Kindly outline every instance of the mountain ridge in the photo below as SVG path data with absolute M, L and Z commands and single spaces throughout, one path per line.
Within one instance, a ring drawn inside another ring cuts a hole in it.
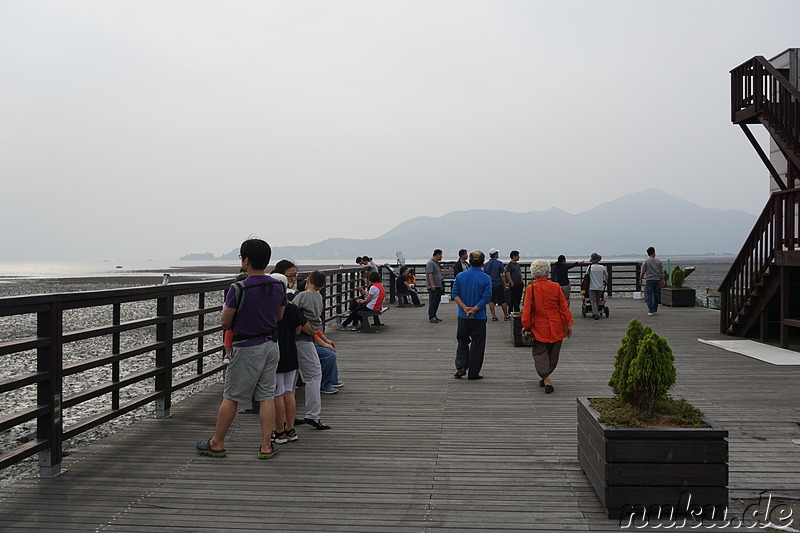
M 554 207 L 522 213 L 499 210 L 478 209 L 453 211 L 439 217 L 419 216 L 402 222 L 379 237 L 366 239 L 330 238 L 310 245 L 273 247 L 273 256 L 300 260 L 319 259 L 340 259 L 349 264 L 356 256 L 393 257 L 398 250 L 409 258 L 428 258 L 435 247 L 445 250 L 445 257 L 453 257 L 460 248 L 487 250 L 491 247 L 500 248 L 503 258 L 513 249 L 519 250 L 523 257 L 553 257 L 560 254 L 573 255 L 596 251 L 604 255 L 625 255 L 641 253 L 649 246 L 655 246 L 659 254 L 682 255 L 709 255 L 737 253 L 756 220 L 756 216 L 741 211 L 706 208 L 651 187 L 638 193 L 631 193 L 576 214 Z M 216 259 L 234 259 L 239 256 L 237 249 Z

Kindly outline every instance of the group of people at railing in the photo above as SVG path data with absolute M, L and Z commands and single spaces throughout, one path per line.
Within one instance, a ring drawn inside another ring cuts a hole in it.
M 344 383 L 339 379 L 335 344 L 322 332 L 324 301 L 320 292 L 326 285 L 326 276 L 318 271 L 311 272 L 304 281 L 304 290 L 298 292 L 297 267 L 289 260 L 279 261 L 269 276 L 265 271 L 271 257 L 271 248 L 264 240 L 250 239 L 241 244 L 240 257 L 246 277 L 232 286 L 226 295 L 221 321 L 226 333 L 226 356 L 229 361 L 225 374 L 223 395 L 213 437 L 195 443 L 198 454 L 223 458 L 227 453 L 224 444 L 228 429 L 238 413 L 239 403 L 253 402 L 253 410 L 259 415 L 262 437 L 257 457 L 262 460 L 274 457 L 279 451 L 276 445 L 298 440 L 295 424 L 305 423 L 319 430 L 331 429 L 321 421 L 321 393 L 335 394 Z M 294 392 L 298 369 L 305 389 L 305 418 L 297 419 Z
M 486 262 L 484 252 L 477 250 L 469 253 L 464 249 L 459 250 L 459 259 L 454 263 L 452 297 L 457 306 L 457 342 L 454 378 L 482 379 L 481 371 L 486 343 L 487 305 L 494 321 L 498 320 L 495 307 L 500 305 L 506 321 L 511 319 L 510 312 L 520 311 L 519 302 L 524 290 L 524 302 L 521 312 L 523 332 L 531 347 L 536 370 L 545 393 L 551 393 L 555 390 L 550 377 L 557 365 L 562 341 L 572 335 L 573 320 L 569 307 L 571 288 L 569 270 L 585 263 L 584 261 L 568 263 L 565 256 L 561 255 L 551 269 L 551 262 L 542 259 L 534 261 L 530 266 L 531 282 L 525 288 L 517 249 L 510 252 L 510 262 L 505 265 L 498 259 L 499 250 L 493 247 L 489 251 L 490 260 Z M 591 306 L 593 319 L 599 320 L 604 289 L 609 277 L 599 253 L 593 253 L 581 286 L 585 299 Z M 660 286 L 664 283 L 663 267 L 655 255 L 655 249 L 650 246 L 641 276 L 637 281 L 646 285 L 648 314 L 652 316 L 657 310 Z M 430 260 L 426 264 L 426 280 L 430 302 L 428 310 L 429 321 L 433 323 L 443 322 L 436 314 L 443 291 L 443 281 L 440 264 L 443 255 L 441 249 L 435 249 Z M 404 266 L 398 279 L 406 283 Z
M 322 393 L 335 394 L 344 383 L 339 379 L 335 344 L 323 332 L 325 274 L 318 271 L 311 272 L 304 281 L 304 289 L 298 292 L 297 267 L 289 260 L 279 261 L 269 276 L 265 272 L 272 254 L 269 245 L 261 239 L 248 239 L 240 248 L 242 267 L 247 276 L 233 285 L 226 295 L 221 321 L 226 333 L 226 356 L 229 360 L 214 436 L 196 443 L 196 452 L 213 457 L 225 456 L 224 440 L 241 402 L 253 402 L 253 411 L 259 414 L 262 436 L 258 459 L 268 459 L 279 453 L 276 444 L 297 440 L 296 423 L 305 423 L 319 430 L 331 429 L 320 418 Z M 451 297 L 458 306 L 457 319 L 456 378 L 480 379 L 486 338 L 487 305 L 493 321 L 497 321 L 495 306 L 501 306 L 505 320 L 511 320 L 510 313 L 521 309 L 522 326 L 530 340 L 535 366 L 545 393 L 555 391 L 550 376 L 557 366 L 562 340 L 571 336 L 573 320 L 569 309 L 570 283 L 568 271 L 584 262 L 568 263 L 563 255 L 556 262 L 551 282 L 551 262 L 537 259 L 530 266 L 531 281 L 525 289 L 518 251 L 512 251 L 507 266 L 498 259 L 499 250 L 492 248 L 487 262 L 483 252 L 461 250 L 455 266 Z M 350 314 L 340 327 L 346 329 L 368 311 L 380 312 L 385 293 L 378 267 L 368 256 L 356 259 L 365 270 L 368 288 L 359 287 L 362 297 L 356 298 Z M 428 318 L 431 323 L 443 322 L 437 315 L 444 287 L 441 268 L 442 250 L 436 249 L 424 268 L 429 297 Z M 596 306 L 608 276 L 600 254 L 593 253 L 583 286 L 597 319 Z M 398 292 L 415 295 L 415 281 L 405 265 L 397 276 Z M 295 386 L 298 370 L 305 388 L 305 415 L 302 420 L 296 417 Z M 652 269 L 646 267 L 645 272 L 663 272 L 652 248 L 648 252 Z M 655 286 L 646 279 L 649 309 Z M 524 290 L 524 305 L 519 306 Z M 416 297 L 415 305 L 424 306 Z

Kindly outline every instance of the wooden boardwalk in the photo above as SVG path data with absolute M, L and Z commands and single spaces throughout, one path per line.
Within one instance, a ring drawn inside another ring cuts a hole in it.
M 66 473 L 54 479 L 26 478 L 0 497 L 0 530 L 75 531 L 397 531 L 424 532 L 481 530 L 556 531 L 619 531 L 619 523 L 608 519 L 576 459 L 576 396 L 606 396 L 614 355 L 629 320 L 636 316 L 667 338 L 675 353 L 679 381 L 673 393 L 687 398 L 730 430 L 730 483 L 732 499 L 755 497 L 762 491 L 800 498 L 800 448 L 791 441 L 800 438 L 800 366 L 777 367 L 702 344 L 696 338 L 717 338 L 718 311 L 662 308 L 656 317 L 647 318 L 643 301 L 620 299 L 610 301 L 611 319 L 596 321 L 581 318 L 574 298 L 575 336 L 564 344 L 561 363 L 553 377 L 557 392 L 546 396 L 538 385 L 528 349 L 511 346 L 508 322 L 488 323 L 489 338 L 482 382 L 453 379 L 455 305 L 442 305 L 443 324 L 429 324 L 425 308 L 390 309 L 382 319 L 389 325 L 373 335 L 333 331 L 330 335 L 338 343 L 340 376 L 346 383 L 340 394 L 323 397 L 323 420 L 334 427 L 329 432 L 298 426 L 299 441 L 282 445 L 280 455 L 269 461 L 257 461 L 258 427 L 253 415 L 238 415 L 227 441 L 228 458 L 216 459 L 195 455 L 194 441 L 211 435 L 222 387 L 212 387 L 175 406 L 170 419 L 141 421 L 111 437 L 74 453 L 65 460 Z

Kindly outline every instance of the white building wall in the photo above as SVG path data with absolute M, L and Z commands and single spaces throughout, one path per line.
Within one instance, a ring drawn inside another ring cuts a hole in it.
M 792 48 L 785 51 L 771 59 L 770 62 L 775 68 L 782 69 L 789 69 L 789 79 L 795 86 L 800 88 L 800 49 L 796 48 Z M 787 161 L 774 141 L 770 136 L 770 151 L 769 156 L 771 162 L 785 183 L 788 183 L 787 175 L 788 169 Z M 770 193 L 780 190 L 773 177 L 768 172 L 768 177 L 770 184 Z

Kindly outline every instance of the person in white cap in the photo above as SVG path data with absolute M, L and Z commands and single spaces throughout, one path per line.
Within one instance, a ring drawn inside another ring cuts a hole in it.
M 492 299 L 489 306 L 493 322 L 498 320 L 495 309 L 495 304 L 500 304 L 504 315 L 504 320 L 508 321 L 510 318 L 505 296 L 506 286 L 504 265 L 498 258 L 499 254 L 499 250 L 492 247 L 489 251 L 490 259 L 483 267 L 485 273 L 490 276 L 492 283 Z

